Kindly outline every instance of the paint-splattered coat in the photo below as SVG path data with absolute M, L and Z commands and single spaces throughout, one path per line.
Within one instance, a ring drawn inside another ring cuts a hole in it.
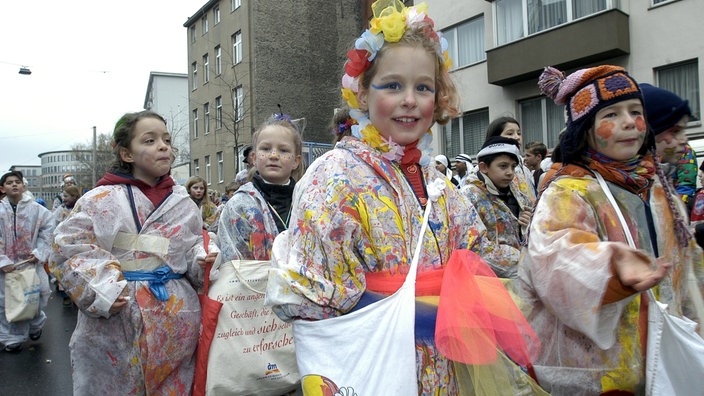
M 34 266 L 40 280 L 41 298 L 40 308 L 46 306 L 50 292 L 48 278 L 43 267 L 49 256 L 51 249 L 51 236 L 54 229 L 54 222 L 50 212 L 29 196 L 24 196 L 18 204 L 15 213 L 7 197 L 3 198 L 0 202 L 0 268 L 8 266 L 26 259 L 32 254 L 39 260 Z M 35 332 L 41 329 L 46 319 L 44 312 L 40 309 L 39 313 L 34 319 L 12 323 L 6 322 L 5 309 L 5 273 L 0 270 L 0 343 L 7 345 L 26 341 L 30 331 Z
M 521 233 L 518 219 L 498 196 L 489 193 L 484 183 L 473 173 L 469 181 L 460 191 L 474 206 L 487 230 L 486 239 L 495 245 L 497 261 L 490 264 L 497 276 L 504 278 L 515 278 L 517 273 L 517 266 L 521 249 Z M 519 190 L 514 180 L 510 185 L 511 192 L 518 202 L 521 208 L 532 208 L 529 198 Z
M 356 305 L 365 289 L 365 273 L 386 270 L 395 273 L 407 271 L 419 236 L 423 214 L 423 209 L 401 169 L 358 140 L 348 136 L 312 164 L 295 188 L 289 230 L 280 234 L 274 245 L 274 269 L 270 275 L 267 299 L 279 316 L 285 319 L 300 318 L 319 319 L 341 315 L 351 310 Z M 454 249 L 470 248 L 491 261 L 494 253 L 483 238 L 485 229 L 474 208 L 449 183 L 430 214 L 429 229 L 422 237 L 424 244 L 418 266 L 419 273 L 443 267 Z M 417 361 L 420 393 L 424 395 L 456 394 L 451 364 L 432 347 L 417 346 Z M 445 176 L 430 165 L 422 168 L 424 179 L 428 182 Z M 360 336 L 350 329 L 350 337 Z
M 532 218 L 528 244 L 519 264 L 519 293 L 525 302 L 524 313 L 542 343 L 541 355 L 534 365 L 539 382 L 549 393 L 563 395 L 593 395 L 617 389 L 634 392 L 645 385 L 644 368 L 645 360 L 640 341 L 646 330 L 640 309 L 641 294 L 621 295 L 620 300 L 602 304 L 604 298 L 615 293 L 609 281 L 612 277 L 612 263 L 622 251 L 631 251 L 616 213 L 596 179 L 583 171 L 570 171 L 571 176 L 562 176 L 553 181 L 542 194 Z M 657 176 L 648 201 L 653 218 L 653 228 L 657 236 L 657 248 L 661 257 L 675 266 L 655 290 L 661 301 L 669 305 L 671 313 L 681 314 L 687 300 L 687 271 L 692 267 L 702 281 L 702 251 L 692 239 L 686 247 L 679 246 L 674 232 L 673 217 L 662 186 Z M 613 184 L 608 184 L 624 215 L 638 247 L 646 255 L 654 257 L 653 245 L 649 234 L 644 201 L 640 197 Z M 693 319 L 691 312 L 684 312 Z
M 218 231 L 218 237 L 223 263 L 235 259 L 254 260 L 269 260 L 274 239 L 278 233 L 277 226 L 266 201 L 254 186 L 252 182 L 248 182 L 239 188 L 226 204 L 220 215 Z
M 80 310 L 76 327 L 70 343 L 74 390 L 74 395 L 161 394 L 189 394 L 193 380 L 195 352 L 200 326 L 200 306 L 194 286 L 202 284 L 202 271 L 195 259 L 204 257 L 201 214 L 182 186 L 174 186 L 172 194 L 157 208 L 138 188 L 133 187 L 134 204 L 141 231 L 137 227 L 125 184 L 95 187 L 78 200 L 72 213 L 56 228 L 54 251 L 49 268 L 60 281 Z M 164 302 L 156 300 L 145 281 L 124 281 L 121 270 L 127 263 L 140 261 L 169 267 L 175 273 L 184 274 L 183 278 L 165 282 L 170 299 Z M 116 315 L 109 314 L 109 308 L 120 294 L 129 296 L 129 304 Z M 138 238 L 133 249 L 117 247 L 119 238 Z

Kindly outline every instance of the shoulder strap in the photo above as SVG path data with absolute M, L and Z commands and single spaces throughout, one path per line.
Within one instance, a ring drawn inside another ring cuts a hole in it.
M 404 284 L 411 281 L 415 282 L 417 271 L 417 267 L 423 245 L 423 240 L 426 232 L 430 214 L 433 204 L 438 200 L 447 184 L 444 178 L 437 178 L 432 182 L 427 184 L 428 199 L 424 213 L 423 220 L 418 240 L 410 268 Z
M 207 296 L 208 294 L 210 279 L 210 274 L 212 267 L 212 263 L 207 263 L 205 267 L 203 292 L 203 295 Z M 207 256 L 209 252 L 209 247 L 210 237 L 208 231 L 203 228 L 202 232 L 204 243 L 204 248 Z
M 603 190 L 609 201 L 613 207 L 621 223 L 624 233 L 629 244 L 632 248 L 636 249 L 635 243 L 631 234 L 630 229 L 613 195 L 605 181 L 602 176 L 598 172 L 594 172 L 595 176 Z M 647 290 L 648 298 L 653 301 L 657 301 L 651 287 Z

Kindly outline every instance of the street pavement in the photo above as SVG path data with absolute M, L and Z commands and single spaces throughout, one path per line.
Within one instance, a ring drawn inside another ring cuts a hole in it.
M 67 307 L 62 306 L 62 300 L 54 290 L 45 311 L 47 319 L 41 338 L 36 341 L 27 340 L 22 351 L 17 354 L 8 353 L 0 350 L 0 396 L 72 396 L 72 385 L 70 359 L 68 344 L 76 324 L 77 310 L 75 306 Z

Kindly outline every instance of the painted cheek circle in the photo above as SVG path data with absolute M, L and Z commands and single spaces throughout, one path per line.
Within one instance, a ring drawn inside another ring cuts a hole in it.
M 599 126 L 596 131 L 596 136 L 604 140 L 608 139 L 612 136 L 615 125 L 613 122 L 607 121 L 603 121 Z
M 642 116 L 638 116 L 635 121 L 635 123 L 636 127 L 639 132 L 646 132 L 647 126 L 646 128 L 646 123 L 643 117 Z

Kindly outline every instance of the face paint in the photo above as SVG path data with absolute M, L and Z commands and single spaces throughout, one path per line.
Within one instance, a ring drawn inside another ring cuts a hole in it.
M 612 137 L 615 124 L 609 121 L 603 121 L 596 130 L 595 135 L 595 139 L 597 143 L 600 147 L 607 147 L 609 144 L 609 138 Z
M 635 121 L 636 129 L 642 133 L 644 133 L 648 130 L 647 129 L 646 123 L 644 118 L 640 116 L 638 116 Z

